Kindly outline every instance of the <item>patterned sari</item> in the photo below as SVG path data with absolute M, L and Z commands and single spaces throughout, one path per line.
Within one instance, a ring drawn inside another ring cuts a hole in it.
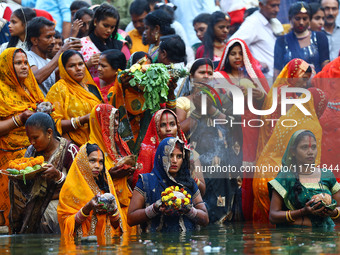
M 270 109 L 272 105 L 273 101 L 273 88 L 277 88 L 277 102 L 278 102 L 276 110 L 272 114 L 263 116 L 260 118 L 264 121 L 264 125 L 260 128 L 259 135 L 256 157 L 259 158 L 275 127 L 275 121 L 273 125 L 270 121 L 265 120 L 274 119 L 279 119 L 281 116 L 281 89 L 284 87 L 294 87 L 298 79 L 302 77 L 310 65 L 302 59 L 293 59 L 287 64 L 276 79 L 267 96 L 265 100 L 262 108 L 263 110 Z M 287 94 L 287 98 L 298 98 L 299 96 L 294 93 L 289 93 L 291 94 Z
M 295 189 L 296 178 L 296 174 L 290 171 L 283 171 L 279 173 L 276 178 L 268 183 L 268 187 L 270 192 L 274 189 L 282 198 L 284 202 L 284 206 L 283 210 L 295 210 L 303 208 L 308 201 L 316 194 L 324 193 L 328 194 L 332 196 L 340 190 L 340 184 L 336 180 L 332 171 L 326 169 L 322 169 L 319 183 L 305 183 L 301 185 L 301 193 L 300 191 L 297 197 Z M 299 130 L 294 132 L 290 139 L 285 152 L 282 159 L 282 165 L 288 169 L 292 164 L 291 159 L 292 157 L 290 149 L 298 135 L 305 130 Z M 330 217 L 323 217 L 315 215 L 308 215 L 312 223 L 312 227 L 318 227 L 327 228 L 332 227 L 335 225 Z M 287 224 L 281 224 L 285 227 L 287 227 Z M 333 199 L 332 203 L 337 201 Z M 318 146 L 319 145 L 319 141 L 317 141 Z
M 175 116 L 177 127 L 177 137 L 183 141 L 187 144 L 187 141 L 184 134 L 181 129 L 178 120 L 177 115 L 172 111 L 168 109 L 162 109 L 157 111 L 154 115 L 151 120 L 147 131 L 141 146 L 140 152 L 138 156 L 137 164 L 137 168 L 133 176 L 133 186 L 137 184 L 139 174 L 143 174 L 151 172 L 153 168 L 156 151 L 158 146 L 161 141 L 159 137 L 160 121 L 163 114 L 167 112 L 172 114 Z
M 236 38 L 229 41 L 223 53 L 222 58 L 216 70 L 216 72 L 222 75 L 230 84 L 235 85 L 233 81 L 229 76 L 225 69 L 226 64 L 229 60 L 229 49 L 236 43 L 240 43 L 243 55 L 243 60 L 244 68 L 248 76 L 255 86 L 260 89 L 263 93 L 267 94 L 269 90 L 269 87 L 266 79 L 261 70 L 261 67 L 259 63 L 252 55 L 246 43 L 240 39 Z M 243 144 L 243 165 L 254 165 L 256 158 L 256 152 L 259 133 L 259 127 L 251 127 L 247 124 L 242 126 Z M 251 220 L 251 214 L 248 213 L 253 210 L 251 206 L 253 201 L 252 188 L 252 175 L 244 172 L 242 186 L 242 204 L 244 216 L 246 220 Z M 242 117 L 242 121 L 248 122 L 250 120 L 260 118 L 251 112 L 246 104 L 244 115 Z
M 288 111 L 287 115 L 282 116 L 279 120 L 279 123 L 283 121 L 292 119 L 296 120 L 297 124 L 295 127 L 284 127 L 279 124 L 275 126 L 273 133 L 258 160 L 256 165 L 262 171 L 256 171 L 254 175 L 253 184 L 254 201 L 253 216 L 254 222 L 263 223 L 269 223 L 269 214 L 270 202 L 267 183 L 276 177 L 278 171 L 263 171 L 271 167 L 279 169 L 282 158 L 288 145 L 289 140 L 296 131 L 303 129 L 308 129 L 315 135 L 317 143 L 318 151 L 319 152 L 316 159 L 316 165 L 319 165 L 322 150 L 321 147 L 322 129 L 318 119 L 323 113 L 327 105 L 327 98 L 324 92 L 319 89 L 313 88 L 309 88 L 310 92 L 312 93 L 312 98 L 303 106 L 313 115 L 309 116 L 304 115 L 295 105 Z
M 89 138 L 89 125 L 86 124 L 76 130 L 63 133 L 61 123 L 62 120 L 69 120 L 72 118 L 83 116 L 89 114 L 93 108 L 93 107 L 102 102 L 102 97 L 100 92 L 86 67 L 85 72 L 85 76 L 82 81 L 83 83 L 88 85 L 89 92 L 70 77 L 62 63 L 62 55 L 61 55 L 58 62 L 59 70 L 61 79 L 52 86 L 46 97 L 49 102 L 53 103 L 55 110 L 52 114 L 53 119 L 55 120 L 58 132 L 64 137 L 73 141 L 76 145 L 80 146 L 86 143 Z
M 78 211 L 90 201 L 93 197 L 99 193 L 103 194 L 104 192 L 100 190 L 93 176 L 89 163 L 85 144 L 80 149 L 70 169 L 59 195 L 59 202 L 57 210 L 58 214 L 58 220 L 60 225 L 61 235 L 66 242 L 70 242 L 76 237 L 83 237 L 92 235 L 96 235 L 98 238 L 98 242 L 102 242 L 99 240 L 110 240 L 115 235 L 119 235 L 123 230 L 122 226 L 126 226 L 125 218 L 121 216 L 124 215 L 122 211 L 119 203 L 117 203 L 120 219 L 120 226 L 116 230 L 111 226 L 109 218 L 107 215 L 96 215 L 91 211 L 90 216 L 75 230 L 75 216 Z M 117 202 L 118 200 L 111 177 L 107 169 L 104 169 L 107 183 L 110 191 L 115 197 Z
M 131 154 L 127 145 L 121 138 L 118 133 L 114 129 L 115 114 L 118 110 L 112 106 L 107 104 L 100 104 L 93 108 L 90 117 L 90 138 L 89 143 L 95 143 L 101 148 L 105 156 L 105 168 L 108 170 L 116 165 L 117 161 L 123 157 Z M 121 217 L 124 217 L 123 226 L 124 233 L 127 231 L 132 234 L 136 234 L 136 227 L 131 227 L 126 224 L 127 211 L 132 195 L 131 190 L 127 182 L 128 176 L 118 179 L 112 179 L 113 184 L 120 203 L 123 214 Z
M 7 120 L 13 116 L 23 112 L 33 104 L 35 104 L 40 101 L 44 101 L 44 96 L 40 89 L 30 68 L 28 68 L 28 77 L 24 80 L 24 85 L 27 89 L 27 92 L 22 88 L 17 79 L 13 63 L 13 57 L 17 49 L 18 48 L 8 48 L 1 54 L 0 61 L 0 120 Z M 27 148 L 30 144 L 25 131 L 25 126 L 20 127 L 12 130 L 5 136 L 0 136 L 0 169 L 6 169 L 9 161 L 14 159 L 23 157 Z M 8 187 L 8 178 L 4 175 L 0 175 L 0 209 L 5 211 L 6 224 L 8 224 L 7 216 L 10 210 Z
M 333 169 L 340 164 L 340 128 L 339 130 L 340 122 L 340 92 L 339 88 L 340 78 L 340 58 L 337 58 L 331 62 L 324 67 L 322 71 L 317 74 L 313 79 L 312 82 L 314 86 L 321 89 L 325 92 L 329 99 L 328 106 L 325 111 L 320 120 L 322 128 L 322 132 L 323 138 L 322 147 L 321 164 L 325 164 L 329 167 L 333 166 Z M 333 171 L 338 181 L 340 181 L 340 176 L 338 171 Z

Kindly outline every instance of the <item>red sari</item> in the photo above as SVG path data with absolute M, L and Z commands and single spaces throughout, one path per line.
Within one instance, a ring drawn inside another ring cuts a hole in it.
M 340 71 L 339 67 L 340 65 L 340 56 L 328 64 L 313 78 L 312 82 L 315 87 L 319 88 L 325 92 L 329 100 L 327 107 L 325 111 L 320 119 L 320 123 L 322 127 L 322 136 L 321 159 L 321 165 L 325 164 L 328 169 L 333 168 L 333 172 L 338 182 L 340 181 L 340 176 L 339 171 L 335 169 L 337 167 L 339 170 L 340 166 L 340 120 L 340 89 L 339 91 Z
M 254 58 L 245 42 L 240 39 L 236 38 L 229 41 L 222 55 L 222 58 L 218 66 L 215 71 L 222 75 L 230 84 L 235 85 L 231 80 L 228 74 L 225 70 L 225 66 L 228 58 L 229 49 L 236 43 L 240 43 L 243 55 L 243 63 L 249 77 L 257 88 L 261 89 L 266 95 L 269 90 L 269 87 L 266 79 L 261 70 L 261 66 L 258 61 Z M 259 132 L 259 128 L 255 127 L 251 127 L 247 125 L 248 121 L 252 119 L 258 119 L 260 117 L 250 112 L 246 104 L 244 115 L 242 117 L 242 121 L 245 121 L 246 125 L 242 125 L 243 141 L 243 165 L 252 165 L 255 163 L 258 138 Z M 245 220 L 251 220 L 252 218 L 253 201 L 252 184 L 252 173 L 244 173 L 242 185 L 242 208 Z
M 135 186 L 138 180 L 139 173 L 140 174 L 150 173 L 152 171 L 154 163 L 154 159 L 157 148 L 161 140 L 159 136 L 160 121 L 163 113 L 168 112 L 174 115 L 176 120 L 177 128 L 177 137 L 183 141 L 187 145 L 187 141 L 183 132 L 180 127 L 178 119 L 176 114 L 172 111 L 168 109 L 161 109 L 156 112 L 152 118 L 145 136 L 143 140 L 137 162 L 137 168 L 133 176 L 133 187 Z

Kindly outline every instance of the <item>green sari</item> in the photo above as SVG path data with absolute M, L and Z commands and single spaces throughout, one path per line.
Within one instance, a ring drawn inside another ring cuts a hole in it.
M 268 183 L 268 187 L 270 195 L 270 197 L 273 189 L 282 197 L 284 202 L 284 206 L 283 210 L 295 210 L 303 208 L 304 206 L 314 195 L 322 193 L 326 193 L 332 196 L 334 194 L 340 190 L 340 186 L 331 170 L 321 169 L 321 175 L 319 183 L 304 183 L 301 188 L 301 192 L 294 191 L 297 180 L 297 174 L 291 171 L 284 171 L 284 169 L 289 169 L 292 164 L 292 156 L 289 149 L 294 142 L 299 134 L 306 130 L 300 130 L 295 132 L 290 140 L 285 153 L 282 160 L 282 164 L 283 168 L 276 178 Z M 309 216 L 313 227 L 332 227 L 335 225 L 333 221 L 330 217 L 323 217 L 312 215 Z M 336 202 L 333 198 L 332 203 Z M 283 224 L 286 226 L 288 224 Z

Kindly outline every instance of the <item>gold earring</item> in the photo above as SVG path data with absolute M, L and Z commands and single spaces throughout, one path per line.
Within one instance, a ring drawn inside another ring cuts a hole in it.
M 158 41 L 158 38 L 159 36 L 157 32 L 155 35 L 155 40 Z
M 51 138 L 51 136 L 48 136 L 48 140 L 52 139 Z

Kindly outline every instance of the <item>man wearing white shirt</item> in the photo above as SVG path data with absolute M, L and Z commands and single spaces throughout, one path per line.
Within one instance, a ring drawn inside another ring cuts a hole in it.
M 259 4 L 260 10 L 254 13 L 246 19 L 238 30 L 230 39 L 237 38 L 243 39 L 249 47 L 251 52 L 255 58 L 259 61 L 264 69 L 270 70 L 264 74 L 268 78 L 272 77 L 274 72 L 274 49 L 276 38 L 275 31 L 273 25 L 273 19 L 275 19 L 279 11 L 280 0 L 259 0 Z

